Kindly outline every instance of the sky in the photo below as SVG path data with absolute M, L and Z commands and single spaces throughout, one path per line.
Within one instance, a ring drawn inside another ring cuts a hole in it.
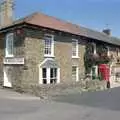
M 99 31 L 101 31 L 105 28 L 110 28 L 112 31 L 112 35 L 120 38 L 120 0 L 14 0 L 15 2 L 15 16 L 17 19 L 25 16 L 35 12 L 41 12 L 47 14 L 51 16 L 54 16 L 61 19 L 66 20 L 73 23 L 89 28 Z

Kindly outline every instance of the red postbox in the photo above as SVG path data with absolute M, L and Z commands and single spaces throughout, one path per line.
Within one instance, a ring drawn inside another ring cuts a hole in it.
M 104 80 L 109 81 L 110 79 L 110 69 L 108 65 L 106 64 L 100 64 L 99 67 L 99 71 L 103 79 Z

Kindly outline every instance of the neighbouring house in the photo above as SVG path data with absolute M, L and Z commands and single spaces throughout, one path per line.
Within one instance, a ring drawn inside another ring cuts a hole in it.
M 3 8 L 5 4 L 8 4 L 8 9 L 2 9 L 7 11 L 0 14 L 2 16 L 0 34 L 0 80 L 2 85 L 6 87 L 20 87 L 21 85 L 28 86 L 31 84 L 55 84 L 73 82 L 77 82 L 81 80 L 85 74 L 89 73 L 93 74 L 93 76 L 97 77 L 99 73 L 98 66 L 100 63 L 104 63 L 109 64 L 111 69 L 116 66 L 120 61 L 119 59 L 120 55 L 120 40 L 117 38 L 111 36 L 109 29 L 102 31 L 104 32 L 99 32 L 86 28 L 77 25 L 46 15 L 42 13 L 35 13 L 30 15 L 26 17 L 15 21 L 11 21 L 12 12 L 10 12 L 12 5 L 13 4 L 9 2 L 9 5 L 7 2 L 3 4 Z M 9 13 L 7 15 L 3 13 Z M 11 1 L 7 0 L 6 1 Z

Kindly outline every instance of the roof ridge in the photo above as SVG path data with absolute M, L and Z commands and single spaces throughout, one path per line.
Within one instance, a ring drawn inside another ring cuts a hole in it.
M 81 28 L 86 30 L 90 30 L 91 31 L 96 32 L 107 37 L 111 37 L 111 38 L 114 36 L 109 36 L 105 34 L 104 33 L 90 28 L 79 25 L 68 21 L 69 20 L 65 20 L 54 16 L 49 15 L 45 13 L 39 12 L 34 12 L 31 14 L 27 15 L 27 16 L 17 20 L 18 21 L 28 22 L 37 15 L 41 15 L 41 14 L 47 17 L 49 17 L 57 20 L 61 22 L 64 22 L 66 24 L 74 25 L 75 27 L 81 29 Z M 15 20 L 15 22 L 16 22 L 16 21 Z
M 41 14 L 45 16 L 50 17 L 57 20 L 61 22 L 64 22 L 65 24 L 69 24 L 73 25 L 78 28 L 81 29 L 82 28 L 83 29 L 90 30 L 94 32 L 96 32 L 107 37 L 112 37 L 114 36 L 109 36 L 104 33 L 97 30 L 86 27 L 79 25 L 75 23 L 70 22 L 67 20 L 62 19 L 57 17 L 45 14 L 41 12 L 37 12 L 38 15 Z
M 35 16 L 40 13 L 37 12 L 35 12 L 23 18 L 25 22 L 26 21 L 29 21 Z
M 13 22 L 14 23 L 10 25 L 3 28 L 1 28 L 1 30 L 11 26 L 16 25 L 22 23 L 26 23 L 39 26 L 44 27 L 45 27 L 66 32 L 77 35 L 83 36 L 94 39 L 106 42 L 112 44 L 110 43 L 118 45 L 119 44 L 120 46 L 120 39 L 116 37 L 115 39 L 113 36 L 109 36 L 105 34 L 102 32 L 89 28 L 73 23 L 67 20 L 62 19 L 58 17 L 58 18 L 54 16 L 48 15 L 45 13 L 39 12 L 35 12 L 27 16 L 17 20 Z

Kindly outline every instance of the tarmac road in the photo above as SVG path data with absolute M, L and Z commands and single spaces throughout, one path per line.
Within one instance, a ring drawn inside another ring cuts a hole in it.
M 67 96 L 61 96 L 57 97 L 52 100 L 41 101 L 39 98 L 27 95 L 23 95 L 13 92 L 6 90 L 1 90 L 0 88 L 0 120 L 120 120 L 120 88 L 116 88 L 109 90 L 105 91 L 95 92 L 84 93 L 80 95 L 79 93 L 66 95 Z

